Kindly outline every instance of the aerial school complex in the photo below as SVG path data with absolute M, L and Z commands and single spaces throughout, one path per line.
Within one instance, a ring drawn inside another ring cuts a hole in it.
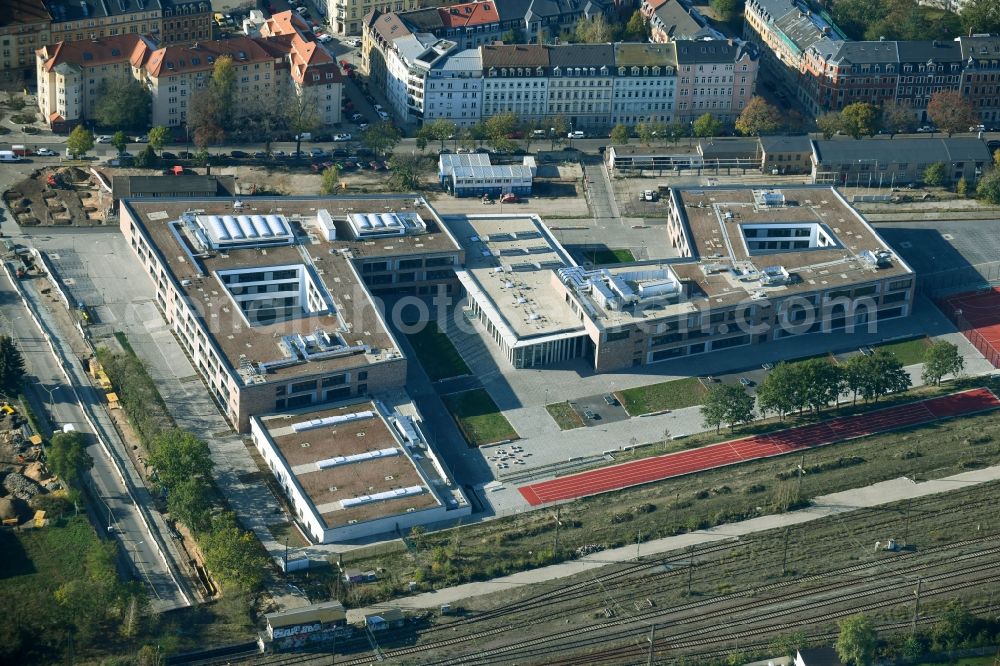
M 471 508 L 426 434 L 421 415 L 405 393 L 407 360 L 375 297 L 384 291 L 427 297 L 440 292 L 467 297 L 465 308 L 515 368 L 539 368 L 573 358 L 587 359 L 598 372 L 618 370 L 815 332 L 849 329 L 911 314 L 915 274 L 832 186 L 794 186 L 781 189 L 727 186 L 670 190 L 665 231 L 678 257 L 609 266 L 579 265 L 539 217 L 531 214 L 457 216 L 443 221 L 425 199 L 412 195 L 225 199 L 126 199 L 121 202 L 120 228 L 155 285 L 157 305 L 170 328 L 190 356 L 224 414 L 240 432 L 248 433 L 293 505 L 305 532 L 318 543 L 348 540 L 468 515 Z

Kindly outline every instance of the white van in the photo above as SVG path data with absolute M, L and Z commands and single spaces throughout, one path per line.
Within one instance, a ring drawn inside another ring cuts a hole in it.
M 12 151 L 6 150 L 4 151 L 0 151 L 0 162 L 18 162 L 22 160 L 21 156 Z

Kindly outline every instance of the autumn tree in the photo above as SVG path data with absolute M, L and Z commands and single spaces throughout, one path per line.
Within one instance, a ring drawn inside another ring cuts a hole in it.
M 883 104 L 881 111 L 881 127 L 891 134 L 902 133 L 912 133 L 916 128 L 916 119 L 911 109 L 896 102 L 887 102 Z
M 976 196 L 986 202 L 992 204 L 1000 204 L 1000 168 L 995 168 L 978 181 L 976 188 Z
M 741 0 L 710 0 L 710 5 L 720 21 L 727 22 L 735 18 L 741 7 Z
M 74 158 L 78 159 L 84 155 L 93 148 L 95 142 L 93 133 L 82 125 L 78 125 L 72 131 L 66 141 L 67 150 Z
M 840 129 L 855 139 L 859 139 L 863 136 L 873 136 L 879 129 L 880 112 L 877 106 L 864 102 L 856 102 L 845 107 L 840 113 Z
M 976 112 L 970 101 L 958 91 L 945 90 L 933 94 L 927 106 L 927 116 L 941 130 L 950 135 L 954 133 L 968 131 L 969 127 L 978 124 L 979 120 Z
M 427 142 L 434 141 L 438 141 L 440 145 L 440 150 L 444 151 L 445 142 L 455 136 L 457 132 L 457 127 L 455 123 L 443 118 L 439 118 L 428 122 L 423 125 L 417 133 L 417 140 L 422 139 Z
M 236 71 L 230 56 L 221 56 L 214 63 L 211 78 L 207 86 L 195 92 L 191 99 L 188 111 L 187 127 L 191 131 L 196 145 L 200 148 L 223 141 L 227 131 L 233 127 L 238 114 L 234 113 Z
M 611 131 L 609 136 L 610 140 L 613 145 L 624 145 L 628 143 L 630 135 L 629 128 L 623 124 L 617 124 Z
M 518 147 L 512 137 L 517 130 L 519 123 L 517 115 L 512 112 L 502 112 L 489 117 L 482 122 L 482 130 L 488 143 L 498 152 L 509 152 Z
M 614 29 L 608 22 L 603 14 L 598 14 L 591 19 L 581 16 L 577 22 L 575 27 L 574 34 L 577 42 L 596 44 L 601 44 L 613 41 L 614 35 Z
M 119 130 L 112 135 L 111 144 L 115 147 L 119 154 L 124 153 L 126 150 L 128 142 L 128 138 L 123 131 Z
M 625 37 L 631 41 L 645 41 L 649 36 L 648 24 L 640 11 L 636 9 L 630 17 L 625 27 Z
M 841 660 L 846 664 L 854 666 L 868 666 L 873 663 L 877 641 L 877 636 L 873 621 L 868 617 L 860 614 L 843 619 L 839 624 L 840 629 L 836 645 L 836 651 Z
M 321 177 L 321 182 L 320 193 L 323 195 L 329 195 L 335 193 L 339 186 L 340 178 L 340 170 L 337 165 L 333 165 L 323 170 Z
M 948 176 L 948 170 L 947 165 L 943 162 L 936 162 L 928 165 L 925 169 L 922 175 L 923 184 L 930 186 L 941 186 L 945 184 Z
M 723 127 L 722 123 L 718 120 L 710 113 L 705 113 L 694 121 L 692 125 L 694 136 L 699 137 L 712 137 L 721 134 Z
M 780 110 L 768 103 L 761 96 L 754 96 L 740 114 L 735 123 L 735 129 L 745 136 L 758 136 L 777 133 L 782 129 L 783 122 Z
M 160 151 L 171 138 L 171 131 L 169 127 L 163 126 L 156 126 L 151 129 L 148 134 L 148 146 L 154 151 Z
M 152 449 L 149 460 L 156 469 L 160 484 L 172 489 L 181 482 L 192 477 L 209 478 L 213 465 L 207 443 L 188 432 L 175 428 L 159 433 L 152 442 Z

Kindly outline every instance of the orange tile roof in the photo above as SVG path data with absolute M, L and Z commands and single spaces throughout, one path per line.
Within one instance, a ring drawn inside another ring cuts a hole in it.
M 44 69 L 48 71 L 61 64 L 66 63 L 86 68 L 120 62 L 127 62 L 136 44 L 143 40 L 139 35 L 127 34 L 91 40 L 72 42 L 60 42 L 54 45 L 43 47 L 36 52 L 45 60 Z
M 16 26 L 25 24 L 50 22 L 52 17 L 42 0 L 3 0 L 0 4 L 0 27 Z
M 318 72 L 323 74 L 321 82 L 340 82 L 343 78 L 335 58 L 322 46 L 315 42 L 306 41 L 297 35 L 291 38 L 289 56 L 291 67 L 291 75 L 296 82 L 302 85 L 308 85 L 313 82 L 307 76 L 313 72 Z M 335 76 L 331 79 L 326 79 L 325 74 L 331 71 Z
M 277 36 L 297 34 L 302 31 L 311 31 L 309 24 L 305 21 L 299 13 L 294 11 L 289 10 L 272 15 L 265 23 L 265 32 L 268 36 L 272 35 Z
M 473 2 L 443 7 L 438 10 L 445 28 L 456 28 L 498 23 L 500 19 L 495 2 L 489 1 L 485 2 Z
M 266 48 L 260 43 L 268 40 L 259 40 L 247 37 L 203 42 L 197 42 L 192 45 L 174 45 L 158 49 L 149 55 L 146 65 L 147 72 L 153 77 L 211 70 L 219 57 L 230 56 L 236 65 L 273 60 L 276 56 L 271 49 Z
M 672 0 L 645 0 L 645 4 L 649 6 L 650 11 L 655 11 Z

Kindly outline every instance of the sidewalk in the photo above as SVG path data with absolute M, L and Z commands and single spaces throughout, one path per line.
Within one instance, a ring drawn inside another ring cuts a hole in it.
M 774 514 L 648 542 L 641 545 L 639 555 L 644 557 L 679 550 L 691 546 L 735 539 L 755 533 L 802 524 L 828 517 L 909 499 L 922 497 L 970 487 L 1000 479 L 1000 465 L 916 484 L 905 477 L 815 498 L 812 507 L 784 514 Z M 360 621 L 365 614 L 389 607 L 413 610 L 436 608 L 443 604 L 454 604 L 462 600 L 503 590 L 549 582 L 604 567 L 608 564 L 634 561 L 638 553 L 635 545 L 598 552 L 578 559 L 481 582 L 469 583 L 403 598 L 372 607 L 348 610 L 348 622 Z

